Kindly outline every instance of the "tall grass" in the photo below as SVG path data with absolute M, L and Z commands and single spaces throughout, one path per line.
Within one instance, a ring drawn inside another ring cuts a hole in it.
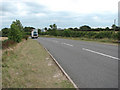
M 6 49 L 17 44 L 15 41 L 11 40 L 4 40 L 6 41 L 2 41 L 2 49 Z

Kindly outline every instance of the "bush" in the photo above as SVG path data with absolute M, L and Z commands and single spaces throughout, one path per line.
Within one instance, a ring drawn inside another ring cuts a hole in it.
M 10 28 L 4 28 L 0 31 L 2 31 L 2 37 L 8 37 L 9 29 Z
M 101 39 L 106 38 L 111 39 L 118 40 L 118 37 L 120 40 L 120 32 L 108 31 L 73 31 L 69 29 L 65 29 L 64 31 L 55 30 L 51 30 L 47 32 L 41 32 L 41 35 L 51 35 L 56 36 L 71 37 L 78 37 L 82 38 L 82 37 L 94 39 Z
M 120 30 L 117 34 L 117 40 L 119 40 L 120 42 Z
M 68 29 L 64 30 L 63 35 L 63 36 L 67 37 L 71 37 L 71 30 L 66 30 Z
M 49 33 L 47 32 L 41 32 L 40 35 L 49 35 Z
M 10 47 L 11 46 L 15 45 L 17 43 L 15 41 L 11 40 L 4 40 L 6 41 L 2 41 L 2 49 L 6 49 Z
M 23 39 L 28 40 L 29 36 L 30 35 L 25 35 L 24 34 Z
M 23 36 L 23 33 L 22 28 L 23 28 L 19 20 L 15 20 L 17 21 L 13 21 L 13 23 L 11 25 L 10 32 L 9 30 L 8 38 L 9 40 L 13 40 L 13 41 L 18 43 L 22 40 Z

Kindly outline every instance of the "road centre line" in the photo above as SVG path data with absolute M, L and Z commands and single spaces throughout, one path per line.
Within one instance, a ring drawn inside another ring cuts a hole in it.
M 54 40 L 51 41 L 58 43 L 58 41 Z
M 62 44 L 69 45 L 67 46 L 72 46 L 73 48 L 73 45 L 65 43 L 60 43 Z
M 59 42 L 55 40 L 46 39 L 42 39 L 44 40 L 51 41 L 57 43 Z
M 91 50 L 90 49 L 82 48 L 82 50 L 88 51 L 94 53 L 104 56 L 114 59 L 120 60 L 119 58 L 115 57 L 105 54 Z

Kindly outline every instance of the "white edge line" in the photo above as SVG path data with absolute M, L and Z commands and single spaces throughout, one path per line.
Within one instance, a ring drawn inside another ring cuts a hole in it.
M 114 59 L 120 60 L 119 58 L 115 57 L 105 54 L 98 52 L 88 49 L 82 48 L 84 50 L 98 54 L 104 56 Z
M 61 66 L 52 55 L 45 47 L 44 48 L 50 55 L 55 62 L 61 70 L 70 81 L 76 89 L 77 90 L 79 90 L 77 86 L 70 77 Z

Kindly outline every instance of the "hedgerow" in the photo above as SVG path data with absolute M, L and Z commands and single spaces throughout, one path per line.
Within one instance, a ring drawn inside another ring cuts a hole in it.
M 86 38 L 97 39 L 101 39 L 105 38 L 118 40 L 119 37 L 120 39 L 120 32 L 108 31 L 74 31 L 67 29 L 63 30 L 65 31 L 61 30 L 62 31 L 57 30 L 51 31 L 53 30 L 45 32 L 41 32 L 40 36 L 41 35 L 50 35 L 55 36 L 70 37 L 78 37 L 82 38 L 82 37 Z

